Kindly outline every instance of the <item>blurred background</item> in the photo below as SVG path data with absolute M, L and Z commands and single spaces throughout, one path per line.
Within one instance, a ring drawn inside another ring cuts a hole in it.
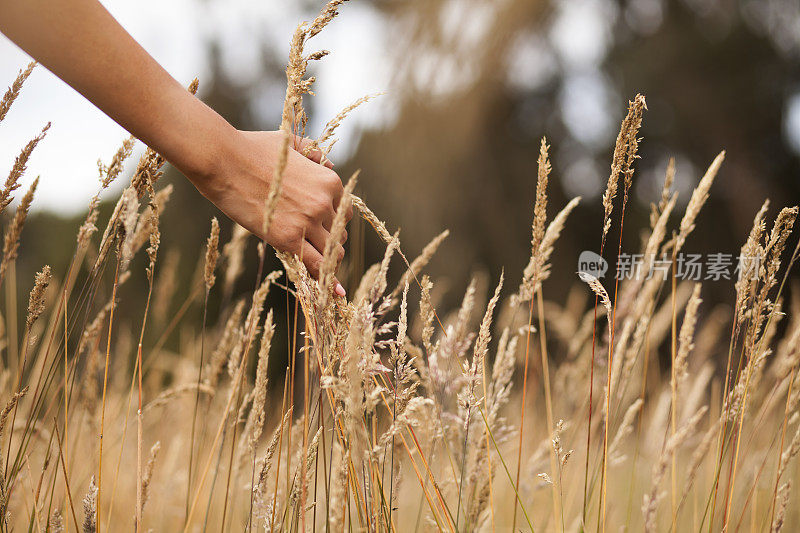
M 678 217 L 702 173 L 718 152 L 727 149 L 727 158 L 685 252 L 737 253 L 764 198 L 772 198 L 771 219 L 780 207 L 800 202 L 800 1 L 789 0 L 351 0 L 337 20 L 310 45 L 333 53 L 313 69 L 316 96 L 305 101 L 312 118 L 307 134 L 314 137 L 337 111 L 366 93 L 387 93 L 355 111 L 342 127 L 331 157 L 343 178 L 362 168 L 359 193 L 392 230 L 402 227 L 401 240 L 409 258 L 446 227 L 452 232 L 430 269 L 436 278 L 448 278 L 446 300 L 459 300 L 469 275 L 484 271 L 496 280 L 502 267 L 513 286 L 528 259 L 539 141 L 546 134 L 553 162 L 548 211 L 551 218 L 573 195 L 584 199 L 570 220 L 555 253 L 553 279 L 545 285 L 545 298 L 559 300 L 574 281 L 578 251 L 599 248 L 602 212 L 599 200 L 605 186 L 615 137 L 629 100 L 639 91 L 647 97 L 640 154 L 625 231 L 626 250 L 638 251 L 640 232 L 646 228 L 650 201 L 657 201 L 669 156 L 677 162 Z M 313 17 L 322 0 L 219 1 L 209 0 L 104 0 L 106 7 L 182 83 L 200 77 L 200 97 L 240 129 L 276 129 L 285 88 L 284 64 L 295 23 Z M 126 133 L 43 68 L 37 68 L 0 130 L 0 163 L 8 170 L 20 148 L 50 120 L 53 129 L 33 155 L 26 180 L 42 175 L 34 215 L 25 229 L 18 268 L 21 286 L 30 287 L 34 272 L 47 262 L 62 273 L 74 247 L 74 234 L 97 187 L 97 158 L 108 161 Z M 165 179 L 176 187 L 163 221 L 162 250 L 174 249 L 184 272 L 195 269 L 211 216 L 220 214 L 172 169 Z M 355 279 L 382 251 L 375 236 L 358 223 L 350 233 L 354 248 L 345 279 Z M 29 59 L 4 38 L 0 39 L 0 77 L 8 84 Z M 732 282 L 709 283 L 704 299 L 724 303 L 733 300 Z M 122 179 L 107 196 L 112 201 L 124 185 Z M 231 234 L 230 222 L 224 221 L 223 241 Z M 609 239 L 618 239 L 616 224 Z

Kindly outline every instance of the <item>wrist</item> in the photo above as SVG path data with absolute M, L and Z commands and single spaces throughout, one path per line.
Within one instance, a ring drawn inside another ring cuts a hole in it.
M 230 166 L 236 166 L 241 156 L 237 154 L 241 149 L 241 133 L 214 111 L 192 95 L 185 93 L 182 97 L 191 99 L 185 113 L 181 113 L 185 119 L 177 119 L 180 127 L 172 129 L 179 135 L 175 139 L 174 158 L 170 158 L 168 154 L 164 154 L 171 163 L 179 170 L 201 191 L 216 186 L 219 181 L 224 180 L 224 175 L 231 172 Z
M 241 166 L 241 132 L 226 123 L 218 128 L 210 137 L 194 145 L 194 154 L 186 163 L 187 169 L 181 169 L 188 178 L 199 188 L 205 188 L 217 186 L 229 175 Z

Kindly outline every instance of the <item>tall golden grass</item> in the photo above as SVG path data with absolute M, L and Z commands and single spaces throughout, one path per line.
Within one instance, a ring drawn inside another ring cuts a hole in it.
M 768 232 L 766 202 L 743 241 L 742 256 L 762 258 L 730 282 L 736 308 L 702 309 L 703 284 L 678 279 L 676 264 L 720 170 L 724 154 L 715 157 L 678 220 L 671 164 L 640 249 L 645 261 L 633 279 L 604 281 L 584 272 L 568 295 L 546 294 L 551 257 L 578 197 L 548 220 L 549 145 L 541 141 L 529 263 L 520 281 L 472 279 L 457 310 L 437 309 L 437 287 L 423 269 L 448 234 L 437 235 L 416 259 L 408 260 L 397 236 L 355 195 L 356 175 L 349 179 L 331 233 L 319 280 L 311 279 L 299 259 L 279 253 L 284 271 L 263 273 L 265 245 L 259 245 L 259 270 L 253 294 L 230 302 L 231 286 L 241 275 L 247 234 L 239 227 L 223 246 L 215 218 L 207 242 L 197 244 L 204 263 L 186 295 L 174 294 L 175 262 L 161 263 L 159 221 L 172 189 L 158 186 L 164 159 L 147 149 L 100 234 L 99 193 L 91 201 L 67 272 L 53 272 L 47 265 L 35 276 L 21 338 L 17 343 L 17 306 L 5 308 L 0 392 L 0 530 L 54 531 L 309 531 L 580 531 L 584 530 L 707 531 L 792 531 L 800 522 L 791 483 L 797 479 L 800 444 L 799 391 L 794 382 L 800 357 L 800 310 L 783 296 L 799 248 L 786 250 L 798 208 L 780 209 Z M 586 249 L 632 250 L 620 237 L 633 181 L 646 99 L 638 94 L 631 102 L 614 149 L 597 240 Z M 292 135 L 306 135 L 303 97 L 314 83 L 305 70 L 325 52 L 306 53 L 305 46 L 336 16 L 343 0 L 332 0 L 310 24 L 300 24 L 292 39 L 281 128 L 285 133 L 284 158 L 276 169 L 265 204 L 264 225 L 270 224 Z M 367 269 L 349 300 L 334 295 L 335 246 L 344 231 L 345 212 L 352 204 L 386 245 L 383 260 Z M 298 301 L 289 331 L 290 361 L 283 383 L 268 383 L 276 323 L 264 306 L 268 291 L 289 291 Z M 15 260 L 36 181 L 6 224 L 0 279 L 10 294 L 16 290 Z M 136 320 L 120 320 L 118 290 L 130 277 L 144 275 L 149 291 Z M 10 204 L 31 153 L 46 134 L 47 126 L 20 153 L 0 194 L 3 210 Z M 177 354 L 163 346 L 191 306 L 202 307 L 202 318 Z M 100 191 L 119 178 L 135 141 L 128 138 L 100 173 Z M 333 119 L 310 147 L 329 152 L 336 127 L 362 99 Z M 34 65 L 19 74 L 0 104 L 2 121 Z M 209 295 L 226 294 L 218 322 L 207 323 Z M 671 257 L 668 276 L 649 276 L 656 257 Z M 147 254 L 144 273 L 131 268 L 136 254 Z M 162 310 L 174 301 L 181 310 L 167 321 Z M 657 353 L 670 353 L 670 367 L 661 369 Z M 725 352 L 724 367 L 713 356 Z

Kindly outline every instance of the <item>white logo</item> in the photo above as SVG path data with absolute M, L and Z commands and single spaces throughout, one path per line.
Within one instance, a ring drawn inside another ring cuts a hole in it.
M 580 254 L 578 262 L 578 273 L 587 273 L 598 279 L 602 278 L 608 269 L 608 264 L 604 258 L 594 252 L 586 250 Z

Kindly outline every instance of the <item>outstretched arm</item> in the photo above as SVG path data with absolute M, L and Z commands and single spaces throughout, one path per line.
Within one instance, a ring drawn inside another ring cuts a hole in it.
M 97 0 L 0 0 L 0 30 L 21 48 L 75 89 L 127 130 L 157 151 L 182 172 L 210 200 L 235 221 L 280 250 L 300 255 L 313 276 L 318 276 L 321 257 L 342 192 L 342 182 L 331 168 L 318 164 L 322 154 L 312 153 L 308 158 L 291 149 L 283 181 L 282 194 L 268 235 L 261 235 L 263 207 L 272 173 L 280 152 L 281 136 L 280 132 L 245 132 L 237 130 L 178 83 L 130 36 Z M 340 245 L 339 258 L 343 257 L 344 249 Z

